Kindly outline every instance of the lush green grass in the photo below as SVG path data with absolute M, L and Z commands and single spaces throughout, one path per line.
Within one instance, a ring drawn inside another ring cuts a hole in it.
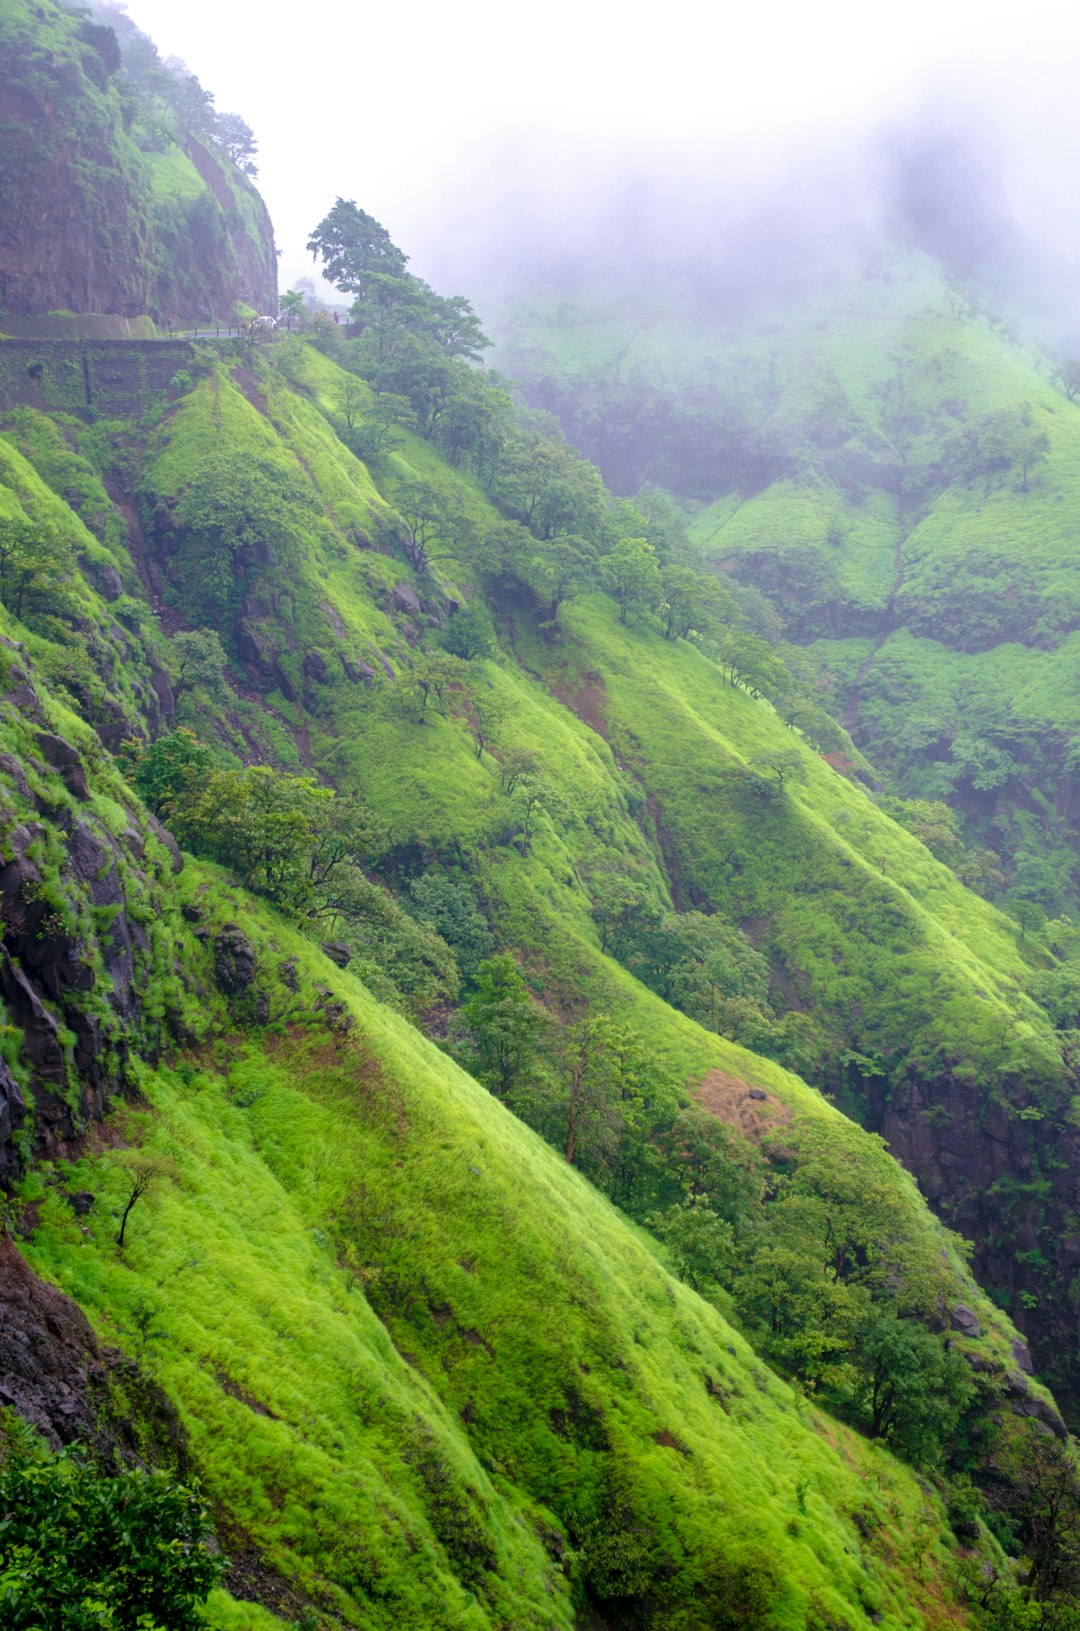
M 123 1253 L 113 1243 L 124 1186 L 121 1152 L 84 1160 L 49 1182 L 32 1248 L 34 1263 L 77 1297 L 106 1337 L 136 1351 L 179 1402 L 210 1493 L 294 1584 L 356 1626 L 571 1625 L 571 1577 L 600 1578 L 619 1531 L 641 1535 L 645 1568 L 677 1571 L 667 1584 L 654 1576 L 658 1625 L 749 1623 L 802 1627 L 808 1613 L 857 1620 L 872 1609 L 886 1626 L 933 1624 L 946 1612 L 948 1549 L 935 1501 L 886 1454 L 828 1423 L 766 1372 L 713 1310 L 667 1276 L 649 1248 L 574 1172 L 442 1056 L 284 928 L 244 910 L 242 920 L 270 954 L 287 952 L 346 999 L 360 1030 L 344 1041 L 302 1031 L 221 1049 L 199 1069 L 146 1073 L 147 1112 L 121 1114 L 117 1130 L 167 1159 L 173 1172 L 132 1212 Z M 569 1533 L 579 1560 L 556 1568 L 540 1542 L 543 1528 Z M 99 1200 L 82 1226 L 52 1185 L 93 1190 Z M 741 1610 L 740 1566 L 765 1587 L 761 1608 Z
M 622 1568 L 651 1581 L 661 1626 L 755 1622 L 740 1567 L 766 1583 L 765 1624 L 853 1623 L 872 1609 L 894 1625 L 936 1624 L 946 1615 L 948 1541 L 934 1499 L 892 1461 L 801 1404 L 706 1305 L 668 1278 L 649 1243 L 493 1099 L 291 930 L 228 892 L 212 869 L 190 864 L 178 881 L 130 879 L 141 913 L 161 918 L 146 970 L 148 1013 L 177 1016 L 198 1035 L 225 1022 L 208 952 L 178 915 L 182 899 L 199 905 L 204 931 L 235 917 L 256 942 L 273 1032 L 251 1033 L 252 1005 L 233 1007 L 226 1044 L 139 1075 L 148 1108 L 117 1121 L 117 1135 L 168 1157 L 175 1173 L 134 1211 L 123 1255 L 112 1244 L 123 1182 L 113 1157 L 89 1158 L 61 1182 L 101 1196 L 84 1232 L 49 1180 L 43 1191 L 35 1258 L 88 1308 L 105 1333 L 142 1356 L 181 1405 L 214 1498 L 296 1589 L 354 1625 L 569 1625 L 575 1593 L 611 1596 Z M 564 607 L 562 639 L 544 640 L 527 605 L 497 607 L 502 654 L 470 672 L 507 704 L 492 750 L 479 755 L 461 718 L 410 718 L 380 664 L 371 688 L 347 680 L 341 657 L 385 655 L 401 677 L 424 634 L 390 603 L 406 566 L 368 546 L 401 478 L 414 472 L 456 488 L 475 527 L 493 514 L 482 493 L 410 438 L 382 470 L 366 471 L 333 434 L 342 375 L 308 348 L 282 347 L 283 369 L 210 370 L 131 445 L 127 470 L 152 529 L 211 455 L 259 458 L 308 487 L 317 509 L 295 512 L 303 548 L 247 612 L 292 678 L 293 696 L 234 664 L 227 693 L 206 699 L 198 726 L 248 755 L 315 770 L 369 800 L 407 877 L 440 859 L 468 866 L 500 943 L 516 950 L 534 988 L 564 1017 L 599 1008 L 629 1021 L 688 1096 L 712 1069 L 739 1092 L 752 1085 L 826 1130 L 855 1167 L 898 1196 L 913 1239 L 947 1265 L 948 1296 L 978 1311 L 985 1357 L 1006 1370 L 1013 1329 L 974 1285 L 960 1252 L 883 1149 L 798 1078 L 678 1015 L 599 950 L 590 890 L 603 872 L 639 875 L 658 905 L 701 903 L 751 927 L 804 1002 L 860 1049 L 904 1050 L 930 1077 L 944 1060 L 1015 1106 L 1057 1079 L 1046 1017 L 1023 994 L 1029 954 L 1011 923 L 968 892 L 913 838 L 692 647 L 619 622 L 602 595 Z M 59 493 L 78 488 L 81 507 L 103 501 L 92 466 L 43 421 L 27 415 L 0 442 L 12 496 L 83 538 Z M 500 757 L 521 746 L 538 753 L 550 790 L 524 844 L 500 779 Z M 117 834 L 139 813 L 87 728 L 58 702 L 53 724 L 87 747 L 99 791 L 94 813 Z M 796 747 L 807 780 L 765 802 L 739 778 L 754 756 Z M 350 1005 L 360 1028 L 351 1041 L 311 1026 L 318 982 Z M 445 585 L 477 592 L 466 558 L 438 564 Z M 88 576 L 77 591 L 106 632 L 110 619 Z M 268 1623 L 218 1600 L 221 1627 Z M 298 994 L 277 977 L 286 955 L 302 969 Z M 564 1566 L 536 1526 L 570 1537 Z M 304 676 L 310 650 L 326 658 L 325 679 Z M 25 729 L 8 744 L 23 759 L 34 751 Z

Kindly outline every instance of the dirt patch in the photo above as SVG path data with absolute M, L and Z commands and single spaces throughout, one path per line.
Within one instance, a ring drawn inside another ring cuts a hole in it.
M 231 372 L 231 379 L 240 389 L 246 400 L 264 417 L 268 417 L 268 405 L 266 396 L 258 376 L 248 368 L 241 366 L 234 366 Z
M 232 1595 L 241 1600 L 260 1604 L 291 1622 L 310 1609 L 311 1600 L 291 1585 L 264 1560 L 256 1544 L 244 1530 L 230 1524 L 224 1513 L 218 1515 L 216 1527 L 221 1548 L 230 1561 L 225 1583 Z
M 693 1453 L 685 1443 L 669 1430 L 664 1429 L 653 1434 L 653 1440 L 658 1446 L 673 1449 L 685 1457 L 690 1457 Z
M 222 1370 L 216 1369 L 214 1373 L 217 1382 L 222 1391 L 243 1404 L 254 1413 L 275 1421 L 280 1419 L 277 1415 L 247 1390 L 237 1383 Z
M 549 678 L 548 685 L 552 695 L 607 742 L 609 729 L 606 713 L 606 694 L 602 679 L 594 673 L 583 677 L 576 688 Z
M 778 1127 L 790 1125 L 794 1116 L 791 1110 L 781 1099 L 717 1067 L 707 1073 L 696 1089 L 696 1097 L 705 1110 L 738 1130 L 746 1137 L 759 1144 Z

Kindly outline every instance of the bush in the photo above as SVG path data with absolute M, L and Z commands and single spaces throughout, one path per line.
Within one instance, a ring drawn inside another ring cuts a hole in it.
M 0 1622 L 10 1631 L 197 1631 L 203 1622 L 197 1607 L 222 1577 L 226 1563 L 205 1549 L 210 1530 L 208 1510 L 195 1493 L 173 1483 L 161 1472 L 127 1471 L 115 1477 L 105 1476 L 71 1450 L 40 1458 L 18 1448 L 0 1470 Z

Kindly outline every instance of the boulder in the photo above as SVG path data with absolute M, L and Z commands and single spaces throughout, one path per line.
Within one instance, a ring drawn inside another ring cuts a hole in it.
M 976 1338 L 982 1336 L 982 1327 L 975 1313 L 964 1304 L 956 1304 L 949 1310 L 949 1318 L 952 1329 L 967 1337 Z
M 183 870 L 184 862 L 182 853 L 174 837 L 162 823 L 154 816 L 148 813 L 146 819 L 150 829 L 167 850 L 170 856 L 173 874 L 178 874 Z
M 5 1061 L 0 1058 L 0 1147 L 9 1142 L 14 1133 L 22 1126 L 26 1116 L 26 1106 L 20 1089 Z M 4 1165 L 0 1159 L 0 1168 Z
M 1012 1356 L 1019 1369 L 1029 1375 L 1034 1371 L 1028 1346 L 1018 1336 L 1012 1340 L 1011 1349 Z
M 274 677 L 279 690 L 286 701 L 295 703 L 300 699 L 297 690 L 285 669 L 280 661 L 275 664 Z
M 343 669 L 347 678 L 354 683 L 361 683 L 370 686 L 375 677 L 375 669 L 366 662 L 360 659 L 355 659 L 342 654 L 341 661 Z
M 111 603 L 116 601 L 124 592 L 124 585 L 122 577 L 114 565 L 110 563 L 100 563 L 96 569 L 96 578 L 98 591 L 107 602 Z
M 214 968 L 214 977 L 219 989 L 228 995 L 236 995 L 246 990 L 255 980 L 257 964 L 255 949 L 236 923 L 226 923 L 213 942 Z
M 85 770 L 79 752 L 65 738 L 43 731 L 37 734 L 37 743 L 47 763 L 59 772 L 66 787 L 73 797 L 82 802 L 87 801 L 90 796 Z
M 325 955 L 339 967 L 346 968 L 351 960 L 352 952 L 348 944 L 340 940 L 331 940 L 322 943 L 322 949 Z
M 317 684 L 327 684 L 330 677 L 326 662 L 321 652 L 313 649 L 306 652 L 303 659 L 303 671 L 306 678 Z
M 261 668 L 267 666 L 266 645 L 261 632 L 248 622 L 241 622 L 236 632 L 236 649 L 240 661 Z
M 392 605 L 394 609 L 410 616 L 419 616 L 421 612 L 421 605 L 418 597 L 410 585 L 402 582 L 395 585 L 392 595 Z

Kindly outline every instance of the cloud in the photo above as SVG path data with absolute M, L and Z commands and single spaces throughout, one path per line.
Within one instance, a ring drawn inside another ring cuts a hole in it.
M 552 0 L 541 9 L 467 0 L 453 7 L 424 0 L 408 9 L 330 4 L 312 14 L 271 12 L 260 26 L 249 8 L 208 0 L 130 0 L 131 16 L 168 52 L 183 57 L 224 109 L 242 112 L 260 140 L 260 183 L 277 226 L 284 282 L 312 269 L 303 243 L 338 193 L 353 198 L 384 222 L 423 275 L 469 285 L 469 256 L 479 277 L 493 245 L 587 255 L 601 243 L 598 224 L 626 245 L 672 232 L 709 240 L 693 210 L 751 218 L 755 199 L 770 197 L 795 216 L 811 170 L 823 181 L 805 193 L 830 214 L 842 203 L 857 217 L 868 211 L 867 187 L 881 179 L 882 130 L 951 129 L 995 150 L 1000 207 L 1074 252 L 1080 245 L 1069 202 L 1080 142 L 1070 77 L 1080 33 L 1073 7 L 1041 0 L 1024 11 L 998 0 L 915 0 L 901 8 L 872 7 L 860 0 L 717 6 L 677 0 L 646 13 L 596 0 Z M 924 208 L 932 208 L 932 170 L 944 149 L 924 146 Z

